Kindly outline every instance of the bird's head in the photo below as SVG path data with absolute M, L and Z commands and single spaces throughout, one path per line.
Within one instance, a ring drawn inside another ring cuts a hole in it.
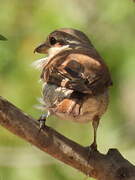
M 74 29 L 68 28 L 63 28 L 54 31 L 48 35 L 47 39 L 41 44 L 37 47 L 35 48 L 34 52 L 45 54 L 50 54 L 54 52 L 56 54 L 57 50 L 58 52 L 64 49 L 70 48 L 83 47 L 89 47 L 91 46 L 91 42 L 90 41 L 84 33 L 80 31 Z

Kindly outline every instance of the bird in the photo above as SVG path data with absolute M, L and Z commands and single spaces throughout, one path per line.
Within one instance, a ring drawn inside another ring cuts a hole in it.
M 112 81 L 110 72 L 108 67 L 102 58 L 93 45 L 91 41 L 83 32 L 76 29 L 70 28 L 61 28 L 55 30 L 49 34 L 45 40 L 34 49 L 34 52 L 44 54 L 47 56 L 34 62 L 34 64 L 37 68 L 41 69 L 41 74 L 40 78 L 43 83 L 42 94 L 42 98 L 44 105 L 44 109 L 48 109 L 48 114 L 40 117 L 41 123 L 40 128 L 43 128 L 46 118 L 50 115 L 54 115 L 60 119 L 72 121 L 80 123 L 85 123 L 92 122 L 93 132 L 93 141 L 90 146 L 92 149 L 97 150 L 97 130 L 101 117 L 106 111 L 108 106 L 109 100 L 109 89 L 112 85 Z

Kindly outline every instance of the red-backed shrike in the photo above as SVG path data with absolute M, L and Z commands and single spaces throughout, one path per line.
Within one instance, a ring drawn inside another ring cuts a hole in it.
M 108 89 L 112 84 L 112 82 L 109 71 L 105 63 L 90 41 L 84 33 L 74 29 L 68 28 L 64 28 L 53 31 L 42 44 L 37 47 L 34 51 L 40 53 L 47 54 L 48 56 L 36 62 L 36 65 L 42 69 L 41 78 L 43 82 L 43 99 L 45 106 L 49 113 L 54 115 L 62 119 L 71 120 L 75 122 L 84 123 L 91 121 L 94 129 L 94 140 L 91 146 L 96 149 L 97 146 L 96 141 L 96 133 L 100 118 L 105 112 L 107 108 L 108 104 Z

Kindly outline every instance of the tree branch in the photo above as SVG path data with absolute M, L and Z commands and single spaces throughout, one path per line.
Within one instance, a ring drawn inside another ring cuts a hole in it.
M 20 110 L 9 102 L 1 97 L 0 98 L 0 124 L 7 129 L 13 133 L 34 145 L 43 151 L 46 152 L 57 159 L 77 169 L 85 174 L 95 178 L 99 180 L 135 180 L 135 166 L 122 157 L 122 155 L 115 149 L 110 149 L 106 155 L 102 154 L 98 151 L 94 151 L 88 152 L 88 148 L 86 148 L 80 145 L 65 137 L 51 128 L 46 126 L 44 131 L 39 132 L 39 126 L 38 122 L 31 117 L 25 114 Z

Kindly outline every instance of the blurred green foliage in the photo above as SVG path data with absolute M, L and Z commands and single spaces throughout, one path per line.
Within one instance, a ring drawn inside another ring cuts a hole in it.
M 0 40 L 4 41 L 7 40 L 4 36 L 0 34 Z
M 31 62 L 44 56 L 32 54 L 34 49 L 51 31 L 61 27 L 70 27 L 79 29 L 87 34 L 108 65 L 112 74 L 112 78 L 114 84 L 110 91 L 110 104 L 107 112 L 102 119 L 100 125 L 98 132 L 98 148 L 105 153 L 110 148 L 119 148 L 123 155 L 135 164 L 135 159 L 134 155 L 135 149 L 135 92 L 135 82 L 134 80 L 135 74 L 135 4 L 130 0 L 116 0 L 112 1 L 104 0 L 99 1 L 97 0 L 71 0 L 67 1 L 61 0 L 25 0 L 21 1 L 17 0 L 0 0 L 0 33 L 7 37 L 9 41 L 0 41 L 0 95 L 6 98 L 27 113 L 36 118 L 40 116 L 41 112 L 35 109 L 33 105 L 38 104 L 37 97 L 41 97 L 41 84 L 38 83 L 40 72 L 38 72 L 31 67 Z M 0 127 L 0 180 L 38 180 L 36 179 L 45 180 L 47 179 L 72 180 L 76 179 L 81 180 L 85 177 L 81 173 L 61 163 L 10 133 L 6 130 Z M 92 129 L 90 124 L 82 125 L 56 119 L 50 117 L 47 122 L 48 125 L 53 127 L 66 136 L 85 146 L 89 145 L 92 140 Z

